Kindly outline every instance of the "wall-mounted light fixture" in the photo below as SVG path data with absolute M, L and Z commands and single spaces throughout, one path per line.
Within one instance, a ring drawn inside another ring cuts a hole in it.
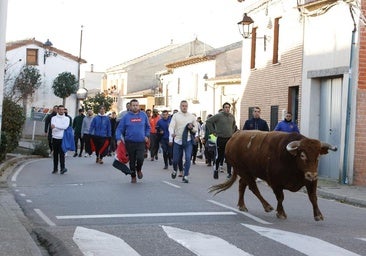
M 254 22 L 252 18 L 245 13 L 244 12 L 243 19 L 237 23 L 238 25 L 239 32 L 245 40 L 246 39 L 251 39 L 252 29 L 252 25 Z M 264 51 L 266 51 L 266 44 L 267 38 L 265 34 L 263 37 L 256 37 L 256 39 L 264 39 Z
M 43 44 L 44 50 L 44 65 L 46 62 L 46 58 L 50 57 L 51 56 L 57 56 L 57 53 L 51 51 L 51 48 L 53 45 L 49 40 L 48 38 L 47 41 Z

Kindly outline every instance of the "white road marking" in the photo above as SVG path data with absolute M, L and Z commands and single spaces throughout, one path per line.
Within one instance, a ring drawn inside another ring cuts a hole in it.
M 28 203 L 32 203 L 32 200 L 28 199 L 25 201 Z
M 194 232 L 173 227 L 167 226 L 162 226 L 163 229 L 170 238 L 188 249 L 197 255 L 204 256 L 220 256 L 224 255 L 237 256 L 247 256 L 252 255 L 246 252 L 218 237 L 197 232 Z
M 164 183 L 173 187 L 178 188 L 182 188 L 179 186 L 174 184 L 167 181 L 161 181 Z
M 21 198 L 22 197 L 25 197 L 27 195 L 23 193 L 20 193 Z
M 11 178 L 11 182 L 16 182 L 17 177 L 21 171 L 22 171 L 25 166 L 29 164 L 37 161 L 42 161 L 38 159 L 36 160 L 30 161 L 23 164 L 16 170 L 14 174 Z
M 103 218 L 127 218 L 146 217 L 166 217 L 187 216 L 203 216 L 224 215 L 236 215 L 236 213 L 232 212 L 179 212 L 173 213 L 175 212 L 171 213 L 148 213 L 126 214 L 110 214 L 88 215 L 72 215 L 56 216 L 57 219 L 82 219 Z
M 360 255 L 347 250 L 317 238 L 313 237 L 292 232 L 285 231 L 252 225 L 242 223 L 242 225 L 258 233 L 263 236 L 276 241 L 296 250 L 306 255 L 311 256 L 316 256 L 320 255 L 325 256 L 360 256 Z
M 365 238 L 359 237 L 361 238 L 356 238 L 358 239 L 366 242 L 366 238 Z
M 106 233 L 91 229 L 84 228 L 78 226 L 75 231 L 73 237 L 74 242 L 76 243 L 83 254 L 89 256 L 102 256 L 106 255 L 111 256 L 118 256 L 122 255 L 135 256 L 139 256 L 139 254 L 123 240 L 115 236 Z
M 49 219 L 40 209 L 34 209 L 34 210 L 46 223 L 50 226 L 56 226 L 56 224 Z
M 266 224 L 266 225 L 271 224 L 273 223 L 268 222 L 257 217 L 249 213 L 241 211 L 237 209 L 223 204 L 215 201 L 213 200 L 207 200 L 207 201 L 217 205 L 233 211 L 244 215 L 253 220 L 262 224 Z

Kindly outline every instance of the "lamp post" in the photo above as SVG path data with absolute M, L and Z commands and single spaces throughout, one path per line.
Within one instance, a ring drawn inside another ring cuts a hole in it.
M 52 52 L 51 49 L 53 45 L 52 42 L 51 43 L 49 39 L 47 39 L 47 41 L 43 44 L 44 50 L 44 64 L 46 63 L 46 59 L 51 56 L 57 56 L 57 53 Z
M 239 32 L 245 40 L 246 39 L 251 39 L 252 30 L 252 26 L 254 22 L 252 18 L 245 13 L 243 15 L 243 19 L 237 23 L 238 25 Z M 267 36 L 265 35 L 262 37 L 255 37 L 258 39 L 264 39 L 264 51 L 266 51 L 266 46 Z
M 82 47 L 83 29 L 83 25 L 81 25 L 80 38 L 79 47 L 78 64 L 77 76 L 78 82 L 77 86 L 78 90 L 77 92 L 78 92 L 82 89 L 88 91 L 84 88 L 80 88 L 80 71 L 81 53 Z M 79 99 L 77 94 L 76 105 L 75 114 L 78 113 L 79 105 Z M 85 95 L 85 97 L 84 100 L 86 97 Z

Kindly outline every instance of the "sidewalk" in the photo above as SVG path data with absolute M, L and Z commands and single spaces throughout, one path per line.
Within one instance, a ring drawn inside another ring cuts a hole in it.
M 19 206 L 17 204 L 13 196 L 9 191 L 7 180 L 7 178 L 12 172 L 15 166 L 22 164 L 26 160 L 35 157 L 18 155 L 0 165 L 0 256 L 42 256 L 41 250 L 26 229 L 31 230 L 27 225 L 27 220 Z M 319 180 L 318 185 L 318 196 L 321 197 L 332 199 L 346 203 L 363 207 L 366 207 L 366 187 L 362 187 L 343 185 L 334 182 L 322 180 Z M 204 164 L 201 168 L 207 168 Z
M 27 220 L 22 211 L 16 202 L 12 194 L 8 190 L 7 178 L 11 174 L 14 167 L 29 159 L 35 157 L 29 156 L 26 157 L 22 156 L 15 156 L 0 165 L 0 256 L 43 256 L 40 249 L 32 238 L 27 230 Z

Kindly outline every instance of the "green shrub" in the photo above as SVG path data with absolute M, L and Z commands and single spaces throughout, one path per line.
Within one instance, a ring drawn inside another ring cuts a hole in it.
M 7 154 L 6 150 L 7 140 L 4 132 L 1 132 L 1 136 L 0 153 L 0 163 L 4 161 L 6 157 L 6 152 Z
M 25 120 L 25 116 L 23 112 L 23 108 L 14 102 L 8 97 L 4 97 L 3 103 L 2 126 L 2 130 L 1 128 L 2 133 L 5 137 L 6 144 L 0 143 L 5 146 L 5 154 L 11 152 L 17 148 L 21 136 L 22 130 Z
M 48 157 L 49 155 L 48 150 L 49 152 L 49 148 L 48 143 L 46 140 L 40 140 L 42 141 L 38 141 L 34 144 L 34 148 L 32 152 L 32 155 L 37 155 L 45 157 Z

